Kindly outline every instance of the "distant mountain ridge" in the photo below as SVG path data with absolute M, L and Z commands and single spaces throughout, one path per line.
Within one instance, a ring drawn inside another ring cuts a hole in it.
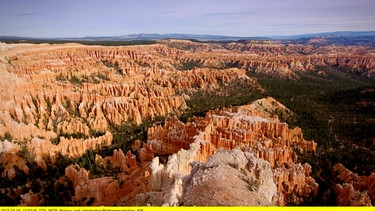
M 36 41 L 40 40 L 63 41 L 130 41 L 145 40 L 149 40 L 176 39 L 189 39 L 201 41 L 227 41 L 250 40 L 303 40 L 319 36 L 322 36 L 332 38 L 351 38 L 357 39 L 359 38 L 368 40 L 369 39 L 373 41 L 375 40 L 375 31 L 339 31 L 335 32 L 331 32 L 317 33 L 296 35 L 278 36 L 270 36 L 250 37 L 235 36 L 213 35 L 186 34 L 172 33 L 163 34 L 151 33 L 146 33 L 132 34 L 117 36 L 97 36 L 75 37 L 47 38 L 24 37 L 16 36 L 0 36 L 0 41 Z
M 150 34 L 141 33 L 137 34 L 131 34 L 119 36 L 97 36 L 75 37 L 49 38 L 39 38 L 29 37 L 7 36 L 0 36 L 0 40 L 56 40 L 89 41 L 122 41 L 145 40 L 156 40 L 169 39 L 167 38 L 174 39 L 191 39 L 203 41 L 223 41 L 234 40 L 232 41 L 241 40 L 246 40 L 250 39 L 254 40 L 258 40 L 271 39 L 266 37 L 246 37 L 234 36 L 212 35 L 185 34 L 172 33 L 164 34 Z
M 138 34 L 130 34 L 121 36 L 109 37 L 101 37 L 108 40 L 118 40 L 122 41 L 131 40 L 158 40 L 171 38 L 172 39 L 193 39 L 205 41 L 210 40 L 222 41 L 223 40 L 231 40 L 252 39 L 268 39 L 270 38 L 262 37 L 246 37 L 232 36 L 214 35 L 210 35 L 188 34 L 180 34 L 176 33 L 160 34 L 149 34 L 142 33 Z M 82 39 L 100 39 L 100 37 L 85 37 Z
M 375 37 L 375 31 L 338 31 L 334 32 L 323 32 L 319 33 L 303 34 L 297 35 L 277 36 L 269 36 L 269 38 L 274 39 L 293 39 L 310 38 L 318 36 L 323 36 L 342 37 Z

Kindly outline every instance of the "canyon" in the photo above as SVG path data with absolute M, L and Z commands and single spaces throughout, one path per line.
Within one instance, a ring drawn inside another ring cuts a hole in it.
M 284 119 L 295 116 L 294 112 L 273 98 L 267 96 L 267 90 L 256 76 L 276 78 L 287 81 L 296 81 L 309 74 L 319 77 L 329 77 L 333 67 L 337 74 L 371 81 L 375 79 L 375 49 L 367 46 L 315 45 L 252 40 L 226 43 L 207 43 L 184 40 L 165 39 L 151 45 L 113 46 L 85 45 L 75 43 L 55 44 L 10 44 L 0 43 L 0 157 L 2 180 L 0 205 L 14 200 L 18 205 L 50 205 L 49 201 L 65 205 L 150 206 L 233 205 L 303 205 L 319 196 L 319 186 L 313 167 L 308 163 L 301 161 L 301 156 L 306 157 L 316 155 L 321 147 L 314 140 L 305 140 L 302 129 L 297 126 L 290 127 Z M 374 205 L 374 176 L 359 176 L 347 169 L 340 163 L 329 169 L 337 176 L 333 190 L 338 205 Z M 229 99 L 221 105 L 212 106 L 196 111 L 196 107 L 207 102 L 193 102 L 198 96 L 211 96 L 204 100 L 215 102 L 216 98 Z M 242 105 L 238 105 L 231 100 L 234 91 L 238 93 Z M 247 99 L 245 93 L 263 97 L 259 99 Z M 185 119 L 180 117 L 187 114 L 194 114 Z

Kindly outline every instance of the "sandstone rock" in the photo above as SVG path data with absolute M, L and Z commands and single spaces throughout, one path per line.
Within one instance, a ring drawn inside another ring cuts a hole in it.
M 370 53 L 369 49 L 363 46 L 344 46 L 332 45 L 316 47 L 315 45 L 287 44 L 287 45 L 273 41 L 242 41 L 240 42 L 229 43 L 225 45 L 225 49 L 219 49 L 209 54 L 181 54 L 179 59 L 193 61 L 210 66 L 220 66 L 220 64 L 226 64 L 240 68 L 252 70 L 255 73 L 267 75 L 271 77 L 288 78 L 297 78 L 296 72 L 312 71 L 320 66 L 337 66 L 343 69 L 355 71 L 366 77 L 373 77 L 372 71 L 375 65 L 373 57 Z
M 34 194 L 31 189 L 29 192 L 30 193 L 22 194 L 21 195 L 20 194 L 21 200 L 20 206 L 40 206 L 44 204 L 45 202 L 44 198 L 38 194 Z
M 89 179 L 89 173 L 84 169 L 71 165 L 66 168 L 65 173 L 65 177 L 72 182 L 74 189 L 74 195 L 72 199 L 73 204 L 80 205 L 91 205 L 95 206 L 102 205 L 123 205 L 135 205 L 135 199 L 136 195 L 146 191 L 147 178 L 141 176 L 142 171 L 138 169 L 133 169 L 130 174 L 120 173 L 115 177 L 102 177 L 94 179 Z
M 0 125 L 0 135 L 8 131 L 18 142 L 27 142 L 36 136 L 50 141 L 57 138 L 59 134 L 79 134 L 90 138 L 92 132 L 99 132 L 103 133 L 109 129 L 109 125 L 120 124 L 130 121 L 140 124 L 143 120 L 171 114 L 177 114 L 186 108 L 185 96 L 177 95 L 175 91 L 203 89 L 215 88 L 220 83 L 228 83 L 233 80 L 242 79 L 249 81 L 255 87 L 260 88 L 256 82 L 247 77 L 244 70 L 235 68 L 219 70 L 203 68 L 181 72 L 171 65 L 174 54 L 179 55 L 183 53 L 172 48 L 167 48 L 162 45 L 149 46 L 115 47 L 86 46 L 75 44 L 53 45 L 10 45 L 2 44 L 4 51 L 1 56 L 2 61 L 1 66 L 3 81 L 18 80 L 11 88 L 4 81 L 0 113 L 0 118 L 4 123 Z M 171 58 L 159 53 L 168 52 L 172 53 Z
M 7 140 L 3 141 L 5 142 L 0 142 L 0 162 L 4 170 L 1 176 L 3 177 L 7 177 L 11 179 L 15 178 L 17 173 L 15 167 L 15 166 L 20 170 L 26 173 L 27 174 L 29 173 L 29 169 L 27 165 L 26 166 L 26 162 L 25 158 L 22 157 L 18 154 L 21 152 L 21 148 L 19 145 L 12 143 Z
M 45 139 L 34 138 L 26 145 L 27 149 L 35 155 L 34 161 L 45 170 L 46 165 L 44 159 L 48 158 L 54 163 L 56 158 L 59 153 L 64 156 L 66 156 L 71 158 L 75 158 L 80 156 L 84 154 L 88 150 L 92 149 L 93 150 L 99 149 L 100 147 L 107 146 L 111 145 L 113 137 L 112 137 L 112 133 L 108 132 L 102 136 L 96 138 L 80 139 L 71 138 L 69 139 L 62 137 L 60 139 L 60 143 L 57 145 L 52 144 L 50 141 L 43 140 Z
M 299 204 L 303 203 L 305 198 L 316 197 L 318 194 L 319 185 L 315 181 L 310 175 L 311 173 L 311 167 L 308 163 L 302 164 L 289 163 L 273 169 L 274 180 L 277 185 L 278 183 L 277 192 L 284 195 L 276 200 L 281 204 L 287 203 L 292 204 Z
M 371 206 L 375 204 L 375 173 L 371 173 L 371 175 L 367 176 L 359 176 L 358 174 L 354 173 L 347 169 L 340 163 L 339 163 L 334 166 L 332 171 L 335 178 L 336 176 L 337 183 L 334 190 L 335 190 L 336 198 L 337 205 L 344 206 Z
M 337 184 L 336 184 L 335 188 L 335 192 L 337 197 L 336 201 L 338 206 L 370 206 L 372 205 L 371 200 L 367 193 L 368 192 L 361 192 L 357 190 L 354 189 L 352 185 L 347 183 L 343 183 L 343 185 Z
M 299 72 L 315 71 L 324 77 L 325 67 L 333 67 L 370 78 L 374 77 L 375 63 L 372 47 L 356 46 L 283 44 L 275 41 L 244 41 L 224 44 L 213 44 L 176 40 L 164 40 L 157 44 L 145 46 L 119 46 L 115 47 L 87 46 L 76 44 L 51 45 L 13 44 L 0 44 L 0 136 L 8 132 L 12 138 L 1 145 L 1 162 L 5 163 L 6 175 L 12 179 L 15 175 L 14 165 L 26 172 L 25 160 L 17 155 L 23 145 L 33 154 L 37 165 L 46 168 L 47 157 L 52 161 L 59 154 L 73 158 L 81 156 L 87 149 L 98 149 L 112 144 L 112 136 L 109 132 L 110 126 L 134 122 L 138 124 L 147 119 L 153 119 L 157 117 L 178 115 L 186 109 L 190 93 L 202 90 L 210 92 L 222 85 L 230 84 L 234 80 L 244 82 L 255 89 L 263 90 L 256 80 L 246 75 L 249 71 L 269 76 L 292 79 L 298 77 Z M 291 146 L 296 146 L 303 153 L 316 151 L 316 142 L 304 140 L 301 128 L 290 129 L 287 124 L 280 122 L 276 114 L 291 115 L 290 111 L 272 98 L 258 100 L 250 105 L 220 110 L 210 111 L 205 118 L 192 118 L 185 124 L 172 116 L 163 126 L 156 126 L 148 129 L 148 143 L 139 143 L 132 148 L 138 159 L 130 152 L 117 151 L 110 158 L 96 158 L 101 162 L 109 160 L 113 168 L 119 167 L 122 172 L 117 179 L 106 177 L 93 180 L 81 173 L 75 173 L 88 185 L 76 186 L 77 194 L 74 202 L 78 204 L 113 205 L 136 204 L 136 194 L 141 204 L 176 205 L 181 202 L 183 177 L 191 173 L 191 162 L 204 162 L 221 149 L 231 150 L 238 148 L 270 163 L 278 193 L 274 200 L 277 204 L 302 203 L 304 198 L 316 195 L 318 186 L 311 176 L 311 165 L 296 163 L 298 157 Z M 361 189 L 369 186 L 367 194 L 374 203 L 373 175 L 366 178 L 340 170 L 339 181 L 352 185 L 355 191 L 354 198 L 361 198 L 362 203 L 368 199 Z M 192 63 L 196 66 L 181 72 L 184 63 Z M 341 185 L 345 193 L 352 190 L 349 186 Z M 26 198 L 33 198 L 32 194 L 24 193 Z M 318 37 L 314 42 L 321 41 Z M 16 190 L 21 195 L 22 190 Z
M 273 199 L 280 205 L 287 203 L 301 204 L 304 198 L 312 197 L 317 195 L 318 185 L 313 178 L 309 176 L 311 172 L 311 166 L 307 164 L 295 164 L 297 156 L 291 146 L 299 146 L 302 152 L 312 152 L 316 150 L 316 142 L 303 140 L 302 132 L 300 128 L 289 129 L 287 124 L 278 122 L 277 118 L 270 117 L 270 113 L 265 111 L 260 102 L 264 102 L 265 106 L 275 109 L 280 106 L 281 111 L 286 108 L 270 99 L 264 99 L 250 105 L 215 111 L 208 112 L 205 118 L 194 118 L 185 124 L 173 117 L 164 123 L 164 127 L 156 126 L 149 129 L 148 134 L 148 143 L 156 154 L 175 154 L 170 155 L 166 164 L 161 164 L 157 157 L 153 159 L 151 166 L 152 188 L 150 192 L 137 197 L 137 204 L 142 205 L 157 203 L 154 205 L 177 205 L 181 199 L 181 181 L 185 175 L 189 174 L 191 170 L 189 163 L 196 161 L 204 162 L 212 155 L 221 149 L 231 150 L 239 147 L 243 151 L 252 153 L 256 158 L 260 158 L 268 161 L 273 169 L 273 173 L 279 195 Z M 295 196 L 292 200 L 291 195 Z
M 0 163 L 2 163 L 4 170 L 3 174 L 0 176 L 4 177 L 8 177 L 9 179 L 13 179 L 16 177 L 17 173 L 15 166 L 20 170 L 26 173 L 27 175 L 29 172 L 29 168 L 26 164 L 26 160 L 22 157 L 15 153 L 5 153 L 0 155 Z
M 151 127 L 148 131 L 148 140 L 147 144 L 152 148 L 154 153 L 160 155 L 169 155 L 177 152 L 181 149 L 188 149 L 190 144 L 194 141 L 194 136 L 198 134 L 198 131 L 190 129 L 190 125 L 186 125 L 179 121 L 176 116 L 167 120 L 162 128 L 161 126 Z
M 154 152 L 151 146 L 147 144 L 144 144 L 142 148 L 140 149 L 139 153 L 139 157 L 142 162 L 148 162 L 152 161 L 152 160 L 154 157 Z
M 52 45 L 45 44 L 37 45 L 24 44 L 16 45 L 1 44 L 0 67 L 1 87 L 0 98 L 0 134 L 9 133 L 13 139 L 8 142 L 14 142 L 16 147 L 25 146 L 34 157 L 36 164 L 44 169 L 47 168 L 47 160 L 54 162 L 56 157 L 60 154 L 71 158 L 79 157 L 89 149 L 95 150 L 112 144 L 112 134 L 108 132 L 110 125 L 118 125 L 132 121 L 138 124 L 147 119 L 174 114 L 178 114 L 186 108 L 186 102 L 188 98 L 177 93 L 192 90 L 217 88 L 220 83 L 228 83 L 233 80 L 239 79 L 248 81 L 255 87 L 260 87 L 257 83 L 246 76 L 245 71 L 237 68 L 218 70 L 207 68 L 200 68 L 183 72 L 178 70 L 179 64 L 175 63 L 176 56 L 181 56 L 184 52 L 161 44 L 146 46 L 111 47 L 89 46 L 74 44 Z M 118 167 L 123 171 L 137 175 L 141 180 L 148 177 L 150 170 L 148 166 L 156 153 L 175 153 L 181 148 L 188 148 L 191 140 L 178 146 L 173 146 L 173 139 L 179 136 L 170 136 L 169 152 L 158 151 L 156 145 L 152 142 L 136 149 L 140 158 L 141 164 L 137 163 L 137 159 L 128 151 L 125 156 L 118 150 L 112 158 L 113 167 Z M 28 169 L 24 160 L 15 154 L 7 155 L 2 158 L 7 165 L 7 173 L 12 179 L 15 175 L 14 164 L 27 173 Z M 135 193 L 122 198 L 118 203 L 135 203 Z M 107 159 L 97 157 L 98 161 L 103 161 Z M 86 202 L 92 202 L 87 197 Z M 139 169 L 140 164 L 143 169 Z
M 244 153 L 238 150 L 227 151 L 221 150 L 209 158 L 206 163 L 192 163 L 193 167 L 190 174 L 183 178 L 183 190 L 180 205 L 191 206 L 259 206 L 272 205 L 272 199 L 276 192 L 276 186 L 273 181 L 273 177 L 270 164 L 262 159 L 257 159 L 248 153 Z

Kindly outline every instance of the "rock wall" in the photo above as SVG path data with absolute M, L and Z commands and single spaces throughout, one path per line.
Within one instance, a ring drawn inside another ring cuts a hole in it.
M 111 146 L 113 138 L 111 133 L 108 132 L 102 136 L 94 138 L 82 139 L 78 139 L 72 138 L 68 139 L 61 136 L 60 142 L 57 146 L 48 141 L 36 137 L 29 141 L 26 146 L 29 151 L 35 156 L 34 160 L 36 164 L 40 166 L 44 169 L 46 169 L 46 165 L 45 161 L 46 157 L 54 163 L 57 156 L 60 154 L 65 157 L 72 158 L 76 158 L 84 154 L 88 150 L 92 149 L 93 150 L 97 150 L 105 146 Z
M 203 66 L 232 67 L 236 67 L 246 69 L 252 72 L 273 77 L 284 78 L 296 78 L 298 72 L 313 71 L 322 71 L 320 67 L 327 67 L 331 66 L 338 67 L 341 71 L 358 74 L 368 78 L 374 78 L 375 61 L 371 48 L 364 46 L 317 45 L 287 43 L 289 44 L 282 43 L 275 41 L 252 41 L 243 41 L 226 44 L 220 47 L 212 46 L 212 48 L 217 48 L 209 53 L 196 53 L 193 51 L 186 54 L 179 54 L 179 59 L 186 61 L 192 61 Z M 201 49 L 201 46 L 196 46 L 197 49 Z
M 246 76 L 245 71 L 237 68 L 222 69 L 218 70 L 214 68 L 196 68 L 189 70 L 181 71 L 181 62 L 175 58 L 185 52 L 162 45 L 115 47 L 89 46 L 74 44 L 52 45 L 47 44 L 35 45 L 28 44 L 10 45 L 1 43 L 0 62 L 0 83 L 1 87 L 0 98 L 0 137 L 10 136 L 8 142 L 16 146 L 17 152 L 12 153 L 4 152 L 0 157 L 6 165 L 6 176 L 13 179 L 16 175 L 13 164 L 27 174 L 28 170 L 25 159 L 19 155 L 22 146 L 30 153 L 36 164 L 44 169 L 48 168 L 46 162 L 55 162 L 56 157 L 60 154 L 71 158 L 77 158 L 90 149 L 96 150 L 112 144 L 113 135 L 109 131 L 111 126 L 133 123 L 139 124 L 146 120 L 151 120 L 157 117 L 181 113 L 187 108 L 185 100 L 190 98 L 185 93 L 218 88 L 222 84 L 229 83 L 233 80 L 244 80 L 256 88 L 260 88 L 256 81 Z M 148 164 L 156 154 L 171 153 L 177 146 L 173 146 L 173 141 L 169 146 L 171 152 L 162 152 L 157 150 L 154 143 L 150 142 L 137 149 L 139 160 L 134 160 L 127 152 L 125 158 L 129 160 L 126 165 L 116 160 L 111 168 L 119 168 L 123 171 L 127 171 L 141 164 L 143 177 L 148 171 Z M 36 193 L 25 193 L 23 204 L 31 204 L 41 197 Z M 135 204 L 136 191 L 126 202 L 110 202 L 117 204 Z M 91 203 L 90 198 L 72 200 L 76 203 Z M 123 158 L 122 153 L 117 150 L 114 156 L 118 160 Z M 102 200 L 93 196 L 96 204 L 100 204 Z M 182 148 L 189 147 L 181 144 Z
M 297 78 L 296 73 L 300 72 L 313 71 L 317 72 L 321 71 L 322 67 L 328 67 L 332 66 L 338 68 L 342 71 L 361 75 L 367 78 L 374 78 L 374 74 L 375 64 L 373 55 L 348 54 L 344 53 L 334 54 L 328 56 L 324 54 L 320 55 L 313 54 L 304 56 L 298 55 L 275 55 L 277 56 L 256 55 L 244 53 L 239 55 L 227 54 L 221 54 L 213 56 L 203 55 L 204 56 L 192 55 L 183 55 L 188 58 L 182 60 L 193 61 L 198 63 L 202 63 L 202 66 L 214 66 L 212 65 L 221 66 L 233 66 L 239 68 L 246 69 L 253 73 L 279 78 Z
M 88 206 L 88 205 L 99 206 L 112 205 L 126 206 L 135 205 L 135 199 L 137 194 L 145 192 L 150 189 L 148 186 L 149 175 L 147 169 L 138 164 L 136 157 L 129 150 L 125 155 L 121 150 L 113 152 L 113 156 L 104 158 L 97 157 L 97 162 L 108 171 L 118 171 L 115 177 L 103 176 L 97 178 L 93 178 L 90 176 L 90 172 L 76 165 L 71 165 L 66 168 L 64 176 L 60 179 L 59 184 L 65 184 L 71 182 L 74 192 L 71 203 L 75 205 Z M 108 164 L 110 166 L 104 166 Z
M 4 80 L 0 113 L 0 119 L 4 122 L 0 126 L 0 134 L 10 133 L 16 141 L 21 142 L 30 140 L 34 137 L 42 137 L 47 140 L 55 139 L 59 134 L 79 134 L 85 137 L 91 137 L 92 133 L 108 131 L 110 125 L 117 125 L 132 121 L 139 124 L 147 119 L 174 114 L 178 114 L 187 108 L 185 100 L 189 96 L 178 94 L 189 90 L 193 91 L 219 88 L 220 83 L 229 83 L 233 80 L 246 80 L 256 88 L 260 88 L 256 81 L 246 76 L 244 70 L 233 68 L 219 70 L 215 69 L 205 68 L 180 71 L 178 62 L 173 55 L 164 55 L 164 51 L 179 55 L 184 53 L 161 45 L 121 47 L 111 47 L 87 46 L 75 44 L 55 45 L 15 45 L 9 46 L 2 44 L 6 47 L 2 54 L 1 67 Z M 9 80 L 17 81 L 13 85 L 7 84 Z
M 375 205 L 375 174 L 371 172 L 371 175 L 367 176 L 360 176 L 356 173 L 354 173 L 347 169 L 340 163 L 339 163 L 334 166 L 332 171 L 333 175 L 336 179 L 336 184 L 335 189 L 336 199 L 337 205 L 342 206 L 371 206 Z
M 17 173 L 15 167 L 16 167 L 27 174 L 28 174 L 29 170 L 28 166 L 26 164 L 26 160 L 22 157 L 20 155 L 22 149 L 19 145 L 12 143 L 7 140 L 3 141 L 5 142 L 0 142 L 0 162 L 4 170 L 1 176 L 4 177 L 8 177 L 9 179 L 13 179 L 15 178 Z
M 263 109 L 257 110 L 250 110 L 256 108 L 261 104 L 277 106 L 273 99 L 269 98 L 257 101 L 250 106 L 245 106 L 232 109 L 225 109 L 221 111 L 214 111 L 208 112 L 205 118 L 195 118 L 186 124 L 179 122 L 175 117 L 165 123 L 164 127 L 157 126 L 149 129 L 149 138 L 148 143 L 153 149 L 155 155 L 173 153 L 163 165 L 158 157 L 154 158 L 151 165 L 152 173 L 152 188 L 150 192 L 137 196 L 137 202 L 141 205 L 149 204 L 160 205 L 178 205 L 181 201 L 183 176 L 189 175 L 192 169 L 189 163 L 199 161 L 204 162 L 211 156 L 221 149 L 231 150 L 237 148 L 252 154 L 257 158 L 264 159 L 270 163 L 278 192 L 274 199 L 279 205 L 291 203 L 300 204 L 305 198 L 316 196 L 318 189 L 318 185 L 310 175 L 311 171 L 311 165 L 295 163 L 298 159 L 292 147 L 297 147 L 303 152 L 308 153 L 316 150 L 316 143 L 312 141 L 306 141 L 303 137 L 300 129 L 289 129 L 288 125 L 270 117 L 253 116 L 248 114 L 261 113 Z

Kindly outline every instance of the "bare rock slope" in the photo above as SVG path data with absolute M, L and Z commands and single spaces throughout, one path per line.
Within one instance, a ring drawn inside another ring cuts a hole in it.
M 180 205 L 193 206 L 193 205 L 210 206 L 258 206 L 273 205 L 272 199 L 276 192 L 276 186 L 274 182 L 270 164 L 262 159 L 258 159 L 249 153 L 245 153 L 237 149 L 230 151 L 221 150 L 212 156 L 204 163 L 196 162 L 191 164 L 192 168 L 191 173 L 183 179 L 183 187 Z

